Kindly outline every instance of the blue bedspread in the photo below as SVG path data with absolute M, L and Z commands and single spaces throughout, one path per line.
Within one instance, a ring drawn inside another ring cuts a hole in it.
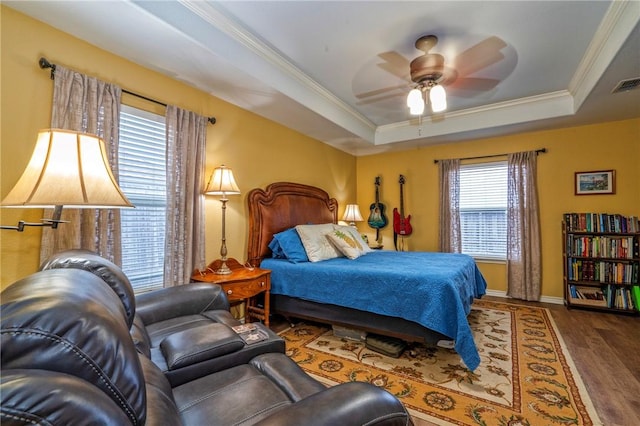
M 443 334 L 455 340 L 455 349 L 469 369 L 475 370 L 481 361 L 467 319 L 474 298 L 478 298 L 485 294 L 487 284 L 470 255 L 428 252 L 400 252 L 383 250 L 372 252 L 353 260 L 344 257 L 317 262 L 292 263 L 282 259 L 264 259 L 261 264 L 262 268 L 271 270 L 272 293 L 362 310 L 406 319 Z

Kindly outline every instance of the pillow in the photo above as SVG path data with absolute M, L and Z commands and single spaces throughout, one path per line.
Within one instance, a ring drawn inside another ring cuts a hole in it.
M 287 259 L 293 263 L 304 262 L 308 262 L 309 260 L 299 235 L 295 228 L 291 228 L 274 235 L 274 238 L 268 247 L 272 250 L 272 257 Z
M 326 234 L 326 236 L 333 245 L 343 254 L 350 259 L 355 259 L 359 257 L 364 253 L 361 244 L 348 233 L 345 233 L 340 230 L 334 230 Z
M 295 228 L 301 240 L 308 258 L 312 262 L 316 262 L 333 258 L 342 257 L 342 253 L 338 251 L 334 245 L 330 243 L 326 235 L 328 233 L 334 230 L 334 224 L 328 223 L 329 224 L 306 225 L 297 225 Z
M 273 240 L 269 243 L 268 248 L 271 250 L 272 254 L 272 258 L 276 258 L 285 259 L 286 257 L 281 247 L 279 241 L 275 238 L 275 234 Z
M 368 253 L 374 251 L 369 246 L 367 240 L 366 242 L 356 227 L 348 226 L 334 225 L 334 230 L 340 230 L 345 233 L 349 233 L 354 239 L 362 245 L 362 249 L 363 253 Z

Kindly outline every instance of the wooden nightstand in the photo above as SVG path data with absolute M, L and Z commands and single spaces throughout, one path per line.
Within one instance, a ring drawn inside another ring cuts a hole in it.
M 265 326 L 269 326 L 270 271 L 265 269 L 245 267 L 236 260 L 232 258 L 226 261 L 227 266 L 232 270 L 232 274 L 220 275 L 213 273 L 220 266 L 221 261 L 217 260 L 208 265 L 206 269 L 202 271 L 195 271 L 191 277 L 193 281 L 205 282 L 219 284 L 223 289 L 226 294 L 229 301 L 231 302 L 244 300 L 246 302 L 245 317 L 245 322 L 251 322 L 251 318 L 255 318 L 263 321 Z M 255 297 L 264 292 L 264 308 L 257 307 Z

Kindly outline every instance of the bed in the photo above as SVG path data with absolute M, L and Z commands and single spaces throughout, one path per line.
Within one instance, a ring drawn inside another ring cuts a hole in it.
M 280 182 L 268 185 L 265 189 L 255 188 L 248 193 L 249 229 L 248 260 L 252 265 L 271 270 L 271 312 L 281 315 L 290 320 L 296 318 L 321 322 L 434 345 L 441 340 L 453 340 L 457 351 L 468 368 L 473 370 L 479 365 L 480 359 L 467 319 L 473 300 L 485 294 L 486 283 L 472 258 L 461 254 L 422 252 L 400 252 L 385 250 L 369 250 L 358 258 L 337 257 L 315 262 L 274 258 L 270 247 L 275 237 L 287 234 L 297 225 L 324 224 L 337 224 L 338 202 L 320 188 L 296 183 Z

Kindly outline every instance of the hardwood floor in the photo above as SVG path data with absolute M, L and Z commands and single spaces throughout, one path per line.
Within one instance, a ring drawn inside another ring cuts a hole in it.
M 628 316 L 574 309 L 569 310 L 561 305 L 533 302 L 513 301 L 517 303 L 548 308 L 590 396 L 600 419 L 605 426 L 630 426 L 640 424 L 640 317 Z M 504 301 L 508 300 L 496 297 L 484 296 L 486 300 Z M 276 321 L 274 329 L 282 329 L 283 324 Z M 416 426 L 428 425 L 429 423 L 419 421 Z
M 640 424 L 640 317 L 635 317 L 573 309 L 569 310 L 561 305 L 538 304 L 549 308 L 556 325 L 581 376 L 601 421 L 607 426 L 627 426 Z

